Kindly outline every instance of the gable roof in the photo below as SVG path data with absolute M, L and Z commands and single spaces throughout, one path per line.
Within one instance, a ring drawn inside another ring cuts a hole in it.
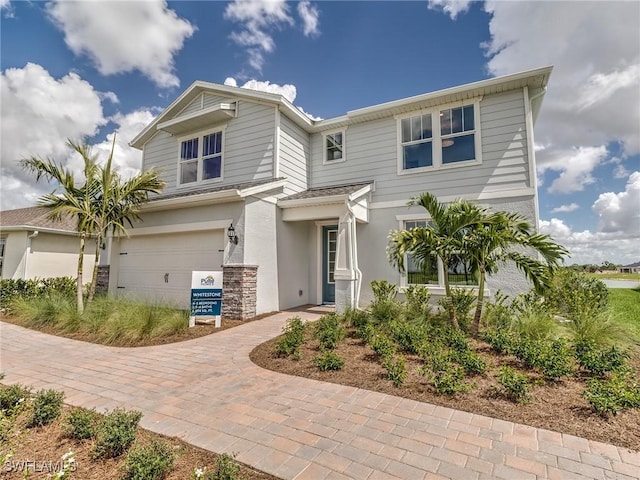
M 640 261 L 631 264 L 622 266 L 622 268 L 631 268 L 640 267 Z
M 28 207 L 28 208 L 0 211 L 0 230 L 44 230 L 71 233 L 76 233 L 77 219 L 67 216 L 56 221 L 48 218 L 48 209 L 44 207 Z
M 553 67 L 547 66 L 541 68 L 484 80 L 363 108 L 349 111 L 345 115 L 318 121 L 312 120 L 281 95 L 201 81 L 196 81 L 190 86 L 140 133 L 130 142 L 130 146 L 139 149 L 157 132 L 159 123 L 170 121 L 177 115 L 202 92 L 226 95 L 230 98 L 270 104 L 280 109 L 282 113 L 308 132 L 311 133 L 404 113 L 422 108 L 427 108 L 442 104 L 529 87 L 534 123 L 537 116 L 548 81 Z

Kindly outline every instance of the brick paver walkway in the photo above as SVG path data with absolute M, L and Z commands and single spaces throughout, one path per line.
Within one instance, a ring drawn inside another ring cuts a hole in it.
M 546 478 L 640 479 L 640 453 L 567 435 L 369 391 L 275 373 L 253 365 L 247 356 L 254 346 L 279 334 L 286 319 L 294 314 L 286 312 L 209 336 L 177 344 L 131 349 L 99 346 L 38 333 L 3 323 L 0 327 L 0 371 L 6 373 L 4 383 L 23 383 L 38 388 L 54 388 L 65 391 L 68 404 L 105 409 L 121 407 L 143 411 L 142 426 L 216 452 L 238 452 L 238 460 L 285 479 L 404 479 L 443 478 L 466 479 L 501 478 L 510 480 Z M 320 313 L 312 309 L 297 313 L 304 318 L 315 319 Z

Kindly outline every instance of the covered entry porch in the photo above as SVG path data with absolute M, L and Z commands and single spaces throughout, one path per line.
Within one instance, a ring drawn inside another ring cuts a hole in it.
M 362 281 L 362 273 L 358 264 L 358 254 L 357 225 L 368 223 L 370 195 L 373 188 L 373 182 L 360 183 L 338 186 L 313 188 L 281 199 L 277 203 L 281 210 L 282 221 L 286 223 L 305 223 L 309 226 L 313 242 L 309 241 L 306 250 L 309 259 L 309 302 L 319 304 L 335 304 L 337 312 L 358 306 Z

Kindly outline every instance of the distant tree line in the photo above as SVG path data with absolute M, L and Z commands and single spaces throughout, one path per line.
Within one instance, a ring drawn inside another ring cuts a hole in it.
M 607 271 L 616 271 L 623 265 L 619 264 L 615 264 L 609 261 L 604 261 L 601 265 L 595 264 L 584 264 L 580 265 L 576 264 L 567 266 L 565 268 L 578 272 L 584 272 L 591 273 Z

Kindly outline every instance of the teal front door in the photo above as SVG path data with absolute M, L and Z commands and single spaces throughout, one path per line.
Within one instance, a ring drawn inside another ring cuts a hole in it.
M 337 245 L 337 234 L 338 230 L 337 226 L 324 226 L 323 230 L 322 279 L 322 299 L 323 303 L 335 303 L 335 281 L 334 277 Z

